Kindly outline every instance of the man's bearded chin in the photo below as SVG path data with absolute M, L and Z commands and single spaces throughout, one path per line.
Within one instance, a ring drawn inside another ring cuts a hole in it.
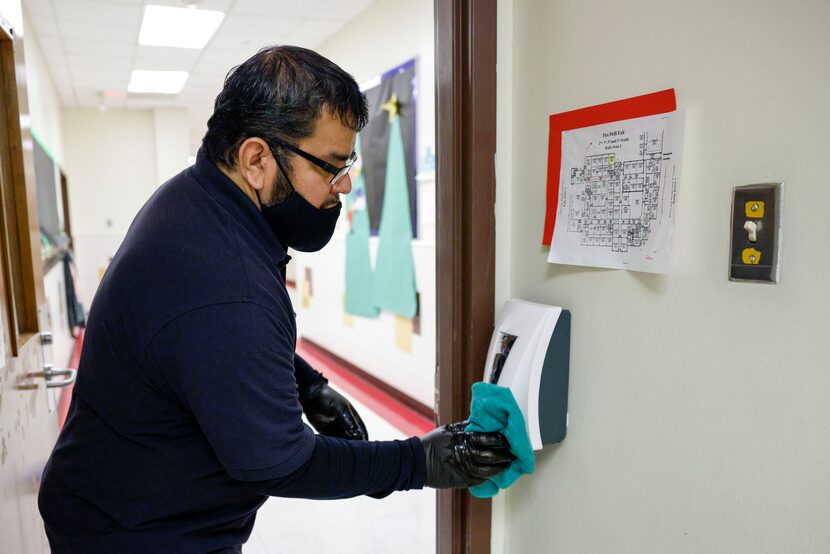
M 279 173 L 275 178 L 272 184 L 270 195 L 269 197 L 265 199 L 264 206 L 273 206 L 283 202 L 289 195 L 291 191 L 291 187 L 285 182 L 284 177 Z

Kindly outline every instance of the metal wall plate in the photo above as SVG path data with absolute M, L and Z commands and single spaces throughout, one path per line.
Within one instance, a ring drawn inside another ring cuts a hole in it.
M 777 283 L 779 279 L 779 270 L 781 231 L 782 193 L 783 183 L 764 183 L 734 187 L 733 194 L 730 245 L 730 262 L 729 277 L 730 281 Z

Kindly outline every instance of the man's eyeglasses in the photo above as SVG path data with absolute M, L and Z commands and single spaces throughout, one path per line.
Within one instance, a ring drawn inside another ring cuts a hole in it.
M 332 187 L 347 174 L 355 163 L 358 157 L 357 153 L 353 152 L 346 161 L 345 167 L 337 167 L 307 152 L 285 142 L 277 137 L 273 137 L 273 141 L 280 146 L 302 157 L 321 168 L 333 176 L 329 183 Z

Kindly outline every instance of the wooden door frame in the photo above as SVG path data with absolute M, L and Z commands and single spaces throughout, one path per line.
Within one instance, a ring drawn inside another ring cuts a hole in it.
M 436 412 L 440 425 L 468 418 L 472 383 L 481 380 L 494 321 L 495 285 L 495 212 L 496 94 L 496 0 L 435 0 L 436 133 L 437 349 Z M 490 553 L 491 501 L 473 498 L 467 490 L 439 490 L 437 501 L 437 554 Z
M 0 239 L 5 274 L 8 320 L 12 355 L 16 357 L 27 342 L 39 336 L 40 326 L 40 308 L 45 302 L 37 197 L 34 169 L 33 139 L 29 125 L 30 119 L 27 90 L 24 76 L 25 66 L 23 39 L 0 14 L 0 91 L 3 127 L 0 131 L 0 146 L 3 150 L 3 168 L 5 182 L 0 190 Z

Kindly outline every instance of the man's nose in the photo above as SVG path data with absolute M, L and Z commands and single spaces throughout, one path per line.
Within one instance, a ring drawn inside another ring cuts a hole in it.
M 349 194 L 352 189 L 351 175 L 348 173 L 332 186 L 332 192 L 338 194 Z

